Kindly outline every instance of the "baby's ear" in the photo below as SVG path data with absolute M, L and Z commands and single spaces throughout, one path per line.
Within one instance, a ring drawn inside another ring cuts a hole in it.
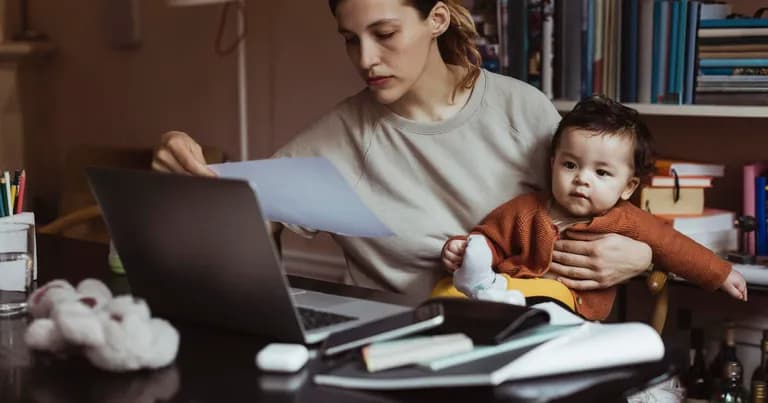
M 621 195 L 621 200 L 629 200 L 630 198 L 638 187 L 640 183 L 640 179 L 636 176 L 634 176 L 628 181 L 626 186 Z

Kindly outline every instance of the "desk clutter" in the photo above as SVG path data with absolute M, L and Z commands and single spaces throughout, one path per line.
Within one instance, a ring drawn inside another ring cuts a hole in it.
M 120 372 L 165 367 L 174 361 L 179 348 L 179 335 L 176 329 L 165 320 L 151 317 L 149 306 L 141 299 L 128 295 L 114 296 L 104 283 L 95 279 L 85 279 L 75 287 L 63 280 L 53 280 L 33 292 L 28 301 L 28 311 L 34 319 L 25 332 L 25 342 L 33 350 L 48 352 L 62 358 L 80 353 L 95 367 L 108 371 Z
M 313 379 L 316 384 L 346 388 L 379 390 L 418 389 L 444 387 L 497 385 L 506 381 L 577 372 L 587 370 L 657 361 L 663 358 L 665 351 L 661 337 L 650 326 L 640 323 L 603 324 L 586 321 L 557 304 L 549 302 L 526 307 L 495 302 L 452 298 L 438 298 L 426 302 L 443 304 L 445 323 L 422 332 L 390 340 L 379 339 L 365 346 L 336 355 L 328 355 L 323 352 L 319 368 Z

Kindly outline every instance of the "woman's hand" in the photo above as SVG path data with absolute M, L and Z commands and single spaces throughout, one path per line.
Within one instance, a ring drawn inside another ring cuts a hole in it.
M 445 244 L 442 250 L 441 259 L 445 269 L 451 273 L 457 270 L 461 267 L 468 240 L 464 239 L 452 239 Z
M 152 163 L 152 169 L 163 172 L 167 172 L 205 176 L 216 176 L 216 173 L 207 167 L 200 145 L 188 135 L 183 132 L 173 131 L 162 134 L 160 146 L 156 149 Z
M 591 290 L 605 288 L 615 285 L 645 271 L 651 265 L 652 253 L 650 247 L 646 244 L 618 234 L 596 234 L 583 232 L 567 231 L 567 239 L 562 239 L 555 241 L 553 256 L 553 261 L 550 267 L 550 272 L 556 274 L 561 282 L 569 288 L 577 290 Z

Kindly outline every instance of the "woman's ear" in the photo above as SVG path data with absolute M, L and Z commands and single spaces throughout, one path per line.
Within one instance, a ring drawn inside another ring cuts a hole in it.
M 449 7 L 441 1 L 438 1 L 432 9 L 428 18 L 432 32 L 432 36 L 436 38 L 443 34 L 449 28 L 451 20 L 451 15 Z
M 636 176 L 633 176 L 628 182 L 624 190 L 621 195 L 621 199 L 625 200 L 629 200 L 629 199 L 633 194 L 634 192 L 638 187 L 640 183 L 640 179 Z

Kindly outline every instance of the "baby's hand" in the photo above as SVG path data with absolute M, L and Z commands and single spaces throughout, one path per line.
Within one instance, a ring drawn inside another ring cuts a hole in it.
M 740 300 L 747 301 L 747 289 L 746 282 L 743 276 L 736 269 L 732 269 L 725 281 L 720 288 L 726 292 L 733 297 Z
M 468 240 L 464 239 L 452 239 L 445 244 L 442 250 L 441 256 L 444 267 L 447 271 L 452 272 L 456 271 L 461 267 Z

